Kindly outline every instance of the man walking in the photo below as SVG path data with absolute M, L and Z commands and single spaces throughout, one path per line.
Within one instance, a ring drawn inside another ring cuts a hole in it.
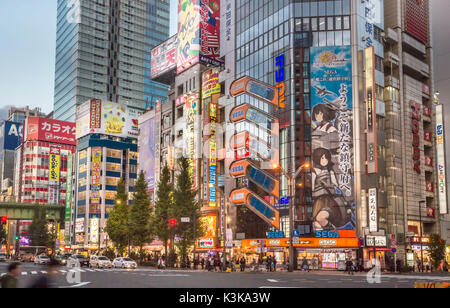
M 240 264 L 240 271 L 243 272 L 245 271 L 245 268 L 246 262 L 244 257 L 241 257 Z
M 20 263 L 14 262 L 8 266 L 8 273 L 6 274 L 0 279 L 2 288 L 17 288 L 18 284 L 18 281 L 16 277 L 18 276 L 21 271 L 21 268 Z

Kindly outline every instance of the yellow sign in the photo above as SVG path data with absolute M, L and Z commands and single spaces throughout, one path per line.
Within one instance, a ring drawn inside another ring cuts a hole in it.
M 50 154 L 49 159 L 49 181 L 58 182 L 59 182 L 60 176 L 60 155 Z

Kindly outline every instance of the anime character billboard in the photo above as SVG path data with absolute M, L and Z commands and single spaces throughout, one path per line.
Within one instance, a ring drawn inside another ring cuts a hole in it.
M 343 47 L 327 47 L 311 48 L 311 77 L 312 141 L 312 169 L 313 227 L 314 231 L 325 230 L 355 230 L 355 208 L 353 188 L 353 152 L 352 73 L 351 50 L 350 46 Z

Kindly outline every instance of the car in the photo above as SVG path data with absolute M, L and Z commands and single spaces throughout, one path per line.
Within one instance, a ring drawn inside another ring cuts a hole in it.
M 75 264 L 79 263 L 80 267 L 86 266 L 87 268 L 89 265 L 89 259 L 83 255 L 79 254 L 75 254 L 75 255 L 70 256 L 67 261 L 67 263 L 69 263 L 74 262 Z
M 122 257 L 114 259 L 113 263 L 113 267 L 115 268 L 132 269 L 136 269 L 137 267 L 137 263 L 133 260 L 129 258 L 125 258 Z
M 38 255 L 40 256 L 36 256 L 34 260 L 34 264 L 40 265 L 49 264 L 50 262 L 50 258 L 48 256 L 44 255 Z
M 66 265 L 67 263 L 68 258 L 69 260 L 70 255 L 68 254 L 62 254 L 64 255 L 59 255 L 55 256 L 55 260 L 59 263 L 58 264 L 62 265 Z
M 6 262 L 7 258 L 6 254 L 4 253 L 0 253 L 0 262 Z
M 35 257 L 34 256 L 32 253 L 24 253 L 26 254 L 22 254 L 20 257 L 21 262 L 34 262 Z
M 93 267 L 100 268 L 112 268 L 112 264 L 110 260 L 107 257 L 103 256 L 96 256 L 94 255 L 90 257 L 89 267 L 95 268 Z

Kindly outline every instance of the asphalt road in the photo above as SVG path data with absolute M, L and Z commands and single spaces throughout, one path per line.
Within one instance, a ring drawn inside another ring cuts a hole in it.
M 285 272 L 267 273 L 255 273 L 245 272 L 227 273 L 196 271 L 158 270 L 147 268 L 139 268 L 135 270 L 109 269 L 90 269 L 86 268 L 72 269 L 65 267 L 61 267 L 53 270 L 51 274 L 54 287 L 59 288 L 204 288 L 330 288 L 413 288 L 415 281 L 432 282 L 450 282 L 450 276 L 442 274 L 437 276 L 428 274 L 416 275 L 382 275 L 380 283 L 368 283 L 367 274 L 357 273 L 351 276 L 341 272 L 301 272 L 289 273 Z M 24 262 L 19 279 L 19 287 L 26 288 L 41 275 L 48 275 L 49 270 L 45 267 Z M 0 263 L 0 275 L 6 272 L 7 263 Z

